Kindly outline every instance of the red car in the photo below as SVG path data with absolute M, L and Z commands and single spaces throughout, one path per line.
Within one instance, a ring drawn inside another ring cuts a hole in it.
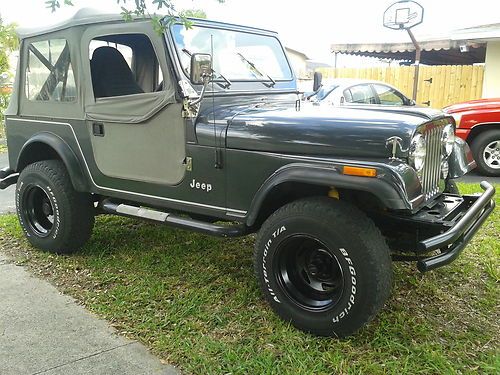
M 454 117 L 457 125 L 456 131 L 456 135 L 466 141 L 470 146 L 477 164 L 477 168 L 482 174 L 490 176 L 500 176 L 500 97 L 493 99 L 486 99 L 474 100 L 445 107 L 443 110 Z

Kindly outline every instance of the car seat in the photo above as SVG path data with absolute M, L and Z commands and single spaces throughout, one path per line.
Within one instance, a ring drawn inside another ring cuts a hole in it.
M 95 98 L 109 97 L 136 94 L 144 92 L 137 83 L 130 68 L 122 54 L 116 48 L 106 46 L 95 49 L 90 64 L 93 88 Z

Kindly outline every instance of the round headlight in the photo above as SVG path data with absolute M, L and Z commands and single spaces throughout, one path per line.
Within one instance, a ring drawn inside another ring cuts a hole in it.
M 452 124 L 449 124 L 444 127 L 441 140 L 443 149 L 443 151 L 446 157 L 450 155 L 451 154 L 453 150 L 453 146 L 455 141 L 455 137 L 454 128 Z
M 420 134 L 416 134 L 413 138 L 410 145 L 409 156 L 409 162 L 417 172 L 421 171 L 424 165 L 426 153 L 426 144 L 424 136 Z

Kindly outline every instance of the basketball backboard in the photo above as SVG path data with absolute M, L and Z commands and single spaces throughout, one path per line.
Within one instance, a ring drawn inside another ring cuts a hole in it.
M 388 7 L 384 13 L 383 22 L 385 27 L 398 30 L 399 29 L 409 29 L 421 23 L 422 23 L 424 10 L 420 4 L 414 1 L 408 0 L 401 0 Z

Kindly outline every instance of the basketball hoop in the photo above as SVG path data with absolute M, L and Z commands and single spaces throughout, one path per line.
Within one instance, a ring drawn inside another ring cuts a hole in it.
M 400 0 L 388 7 L 383 14 L 383 26 L 395 30 L 406 30 L 411 39 L 413 44 L 415 47 L 415 71 L 412 100 L 416 100 L 418 87 L 419 68 L 421 53 L 421 49 L 411 30 L 410 29 L 422 23 L 423 19 L 424 8 L 417 2 L 410 0 Z
M 408 0 L 401 0 L 389 6 L 384 13 L 383 20 L 383 25 L 388 28 L 396 30 L 405 29 L 409 29 L 422 23 L 424 10 L 420 4 L 414 1 Z

